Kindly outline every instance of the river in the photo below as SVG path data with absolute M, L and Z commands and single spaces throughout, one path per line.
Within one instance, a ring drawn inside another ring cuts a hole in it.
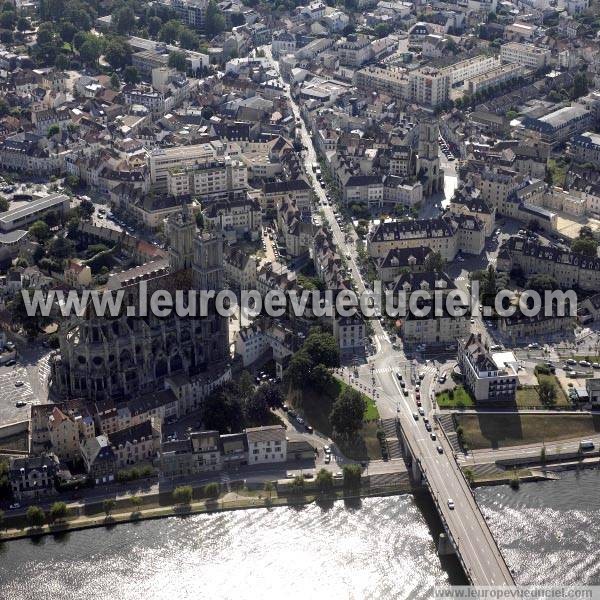
M 357 505 L 339 501 L 325 509 L 314 505 L 240 511 L 167 519 L 68 533 L 61 536 L 11 542 L 0 545 L 0 598 L 10 600 L 72 600 L 86 598 L 113 600 L 184 600 L 189 598 L 236 599 L 378 599 L 431 598 L 433 586 L 465 582 L 454 558 L 439 560 L 434 542 L 440 527 L 427 497 L 402 496 L 365 499 Z M 526 484 L 516 491 L 504 486 L 477 489 L 477 497 L 518 583 L 600 584 L 600 470 L 564 473 L 560 481 Z

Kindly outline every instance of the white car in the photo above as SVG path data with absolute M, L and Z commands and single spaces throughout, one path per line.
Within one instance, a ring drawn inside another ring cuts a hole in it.
M 424 411 L 423 407 L 419 407 L 418 409 L 418 413 L 422 416 L 424 416 L 425 415 L 425 411 Z
M 454 510 L 455 506 L 455 504 L 454 502 L 450 497 L 447 502 L 447 504 L 450 510 Z
M 325 454 L 324 461 L 325 464 L 329 464 L 331 461 L 331 454 Z
M 324 446 L 324 450 L 325 454 L 331 454 L 331 447 L 327 445 L 328 446 Z
M 24 384 L 24 382 L 20 380 L 17 380 L 14 385 L 16 386 L 14 387 L 22 387 Z

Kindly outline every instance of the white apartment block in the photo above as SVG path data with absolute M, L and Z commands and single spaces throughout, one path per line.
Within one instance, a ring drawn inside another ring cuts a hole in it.
M 497 67 L 487 72 L 476 77 L 472 78 L 465 83 L 465 88 L 470 94 L 474 94 L 520 77 L 526 73 L 526 68 L 519 64 L 514 64 L 508 63 Z
M 500 58 L 504 62 L 517 64 L 535 69 L 539 69 L 545 66 L 549 63 L 551 55 L 550 49 L 538 47 L 532 44 L 526 43 L 510 42 L 502 45 L 501 49 Z
M 285 462 L 287 455 L 287 443 L 285 427 L 278 425 L 268 426 L 249 428 L 245 429 L 248 445 L 248 464 L 260 464 L 280 462 Z
M 179 170 L 197 167 L 199 165 L 215 162 L 218 156 L 224 156 L 224 149 L 222 145 L 210 143 L 197 144 L 199 145 L 182 146 L 164 149 L 157 149 L 153 151 L 150 157 L 150 175 L 152 186 L 156 189 L 162 191 L 167 191 L 168 185 L 168 175 L 169 171 Z
M 427 66 L 412 71 L 409 75 L 411 101 L 431 107 L 435 107 L 447 101 L 449 97 L 450 77 L 448 70 L 435 68 Z
M 450 78 L 450 85 L 454 85 L 485 73 L 500 65 L 500 61 L 492 56 L 480 55 L 457 62 L 444 69 L 448 74 Z

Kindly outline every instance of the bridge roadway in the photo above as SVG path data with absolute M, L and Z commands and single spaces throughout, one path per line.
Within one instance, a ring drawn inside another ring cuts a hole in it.
M 416 408 L 413 399 L 408 399 L 402 393 L 395 373 L 399 365 L 407 364 L 407 359 L 403 351 L 393 347 L 387 334 L 378 320 L 372 320 L 374 335 L 378 348 L 374 356 L 369 357 L 369 363 L 359 367 L 359 378 L 365 389 L 379 389 L 376 399 L 381 418 L 395 417 L 399 419 L 404 438 L 420 467 L 443 522 L 460 559 L 466 574 L 473 585 L 515 585 L 511 574 L 464 477 L 458 466 L 450 447 L 442 434 L 439 441 L 433 442 L 426 430 L 422 419 L 415 421 L 412 415 Z M 365 286 L 358 266 L 356 245 L 345 236 L 335 219 L 333 207 L 325 202 L 326 198 L 324 189 L 316 180 L 310 166 L 318 160 L 313 141 L 301 116 L 299 107 L 286 85 L 285 91 L 300 128 L 299 134 L 305 148 L 303 159 L 305 170 L 316 194 L 320 208 L 332 232 L 340 253 L 349 257 L 348 266 L 359 294 L 365 291 Z M 430 372 L 421 383 L 421 394 L 427 411 L 431 411 L 430 387 L 434 380 Z M 278 74 L 279 68 L 268 45 L 262 47 L 264 54 Z M 445 451 L 441 455 L 436 448 L 440 442 Z M 415 395 L 407 379 L 409 397 Z M 452 511 L 448 505 L 449 498 L 454 501 L 455 507 Z

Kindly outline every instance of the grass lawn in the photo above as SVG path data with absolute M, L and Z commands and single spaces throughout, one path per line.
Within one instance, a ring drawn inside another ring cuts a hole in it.
M 289 395 L 287 401 L 298 410 L 315 429 L 329 437 L 332 437 L 332 429 L 328 419 L 335 400 L 338 396 L 348 385 L 335 378 L 332 383 L 325 392 L 316 392 L 309 388 L 292 391 Z M 379 415 L 375 402 L 363 394 L 366 405 L 363 427 L 355 441 L 351 444 L 338 444 L 343 453 L 348 457 L 356 460 L 367 459 L 381 459 L 380 446 L 376 436 Z
M 544 407 L 539 398 L 538 392 L 538 388 L 532 386 L 518 389 L 516 393 L 516 403 L 519 408 L 536 407 Z M 558 380 L 555 375 L 549 375 L 538 373 L 537 378 L 539 382 L 546 380 L 550 381 L 554 385 L 557 394 L 556 399 L 556 406 L 570 407 L 571 405 Z
M 556 441 L 564 439 L 583 437 L 600 432 L 600 415 L 559 415 L 511 414 L 482 414 L 456 414 L 457 425 L 462 427 L 465 441 L 470 449 L 494 448 L 533 443 Z
M 472 398 L 462 386 L 457 386 L 454 390 L 451 398 L 447 390 L 437 395 L 436 400 L 437 403 L 440 408 L 462 408 L 475 406 Z

